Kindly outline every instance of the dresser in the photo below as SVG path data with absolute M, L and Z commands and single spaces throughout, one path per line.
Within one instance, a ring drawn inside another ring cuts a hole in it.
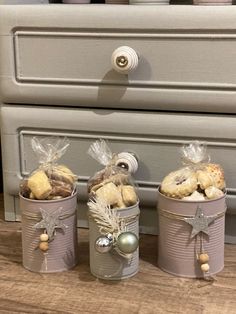
M 123 6 L 99 4 L 87 5 L 55 5 L 37 5 L 1 6 L 0 15 L 0 83 L 1 105 L 1 133 L 5 210 L 5 219 L 12 221 L 20 220 L 18 201 L 19 181 L 37 167 L 37 160 L 30 146 L 32 136 L 67 136 L 71 142 L 68 152 L 60 162 L 67 164 L 79 177 L 78 226 L 87 227 L 87 179 L 101 167 L 87 154 L 88 147 L 98 138 L 107 139 L 113 152 L 129 151 L 137 155 L 139 166 L 135 178 L 139 187 L 141 206 L 140 232 L 156 234 L 158 230 L 156 210 L 158 186 L 165 175 L 181 166 L 179 150 L 183 144 L 195 139 L 207 142 L 212 161 L 221 164 L 224 169 L 227 182 L 226 242 L 236 242 L 236 79 L 236 6 L 219 7 L 185 6 Z M 130 47 L 136 58 L 134 69 L 123 71 L 122 61 L 114 68 L 114 50 L 125 47 Z

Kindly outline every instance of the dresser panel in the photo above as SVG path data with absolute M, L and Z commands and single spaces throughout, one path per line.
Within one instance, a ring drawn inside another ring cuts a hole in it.
M 127 6 L 92 5 L 88 6 L 38 5 L 18 6 L 16 11 L 13 5 L 1 7 L 0 18 L 0 52 L 2 56 L 0 63 L 0 90 L 5 103 L 31 103 L 43 105 L 75 106 L 157 110 L 234 113 L 236 96 L 236 8 L 230 7 L 161 6 Z M 123 46 L 128 46 L 135 50 L 139 58 L 137 69 L 127 74 L 120 74 L 112 68 L 111 57 L 114 50 Z

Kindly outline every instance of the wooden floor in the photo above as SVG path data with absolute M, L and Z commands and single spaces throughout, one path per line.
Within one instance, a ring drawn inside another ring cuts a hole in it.
M 50 314 L 59 313 L 100 313 L 104 314 L 111 313 L 129 314 L 136 313 L 142 314 L 171 313 L 193 313 L 236 314 L 236 245 L 225 245 L 225 269 L 217 277 L 217 281 L 212 283 L 201 280 L 180 278 L 167 274 L 156 267 L 157 254 L 157 236 L 141 236 L 140 253 L 140 269 L 138 274 L 130 279 L 117 282 L 108 282 L 96 279 L 90 274 L 88 254 L 88 231 L 84 229 L 79 229 L 79 238 L 80 260 L 78 266 L 71 271 L 54 274 L 42 274 L 29 272 L 22 267 L 21 236 L 21 224 L 5 222 L 3 218 L 3 210 L 1 210 L 0 231 L 0 313 L 46 313 Z

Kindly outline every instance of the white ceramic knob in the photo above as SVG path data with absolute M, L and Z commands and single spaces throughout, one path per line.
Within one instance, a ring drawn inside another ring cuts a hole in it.
M 122 74 L 127 74 L 137 68 L 138 64 L 138 56 L 134 49 L 131 48 L 127 46 L 123 46 L 118 48 L 112 53 L 111 62 L 113 69 Z
M 116 162 L 116 165 L 121 167 L 125 169 L 129 172 L 131 173 L 135 173 L 138 169 L 138 160 L 135 154 L 133 153 L 127 152 L 123 152 L 118 154 L 118 158 Z

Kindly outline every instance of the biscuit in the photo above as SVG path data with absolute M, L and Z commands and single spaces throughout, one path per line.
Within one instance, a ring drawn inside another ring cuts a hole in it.
M 165 195 L 174 198 L 178 198 L 180 199 L 191 194 L 195 191 L 197 190 L 197 177 L 195 172 L 188 168 L 183 168 L 181 169 L 170 173 L 162 180 L 160 191 Z
M 50 179 L 58 181 L 62 181 L 71 184 L 72 186 L 77 179 L 77 176 L 67 167 L 63 165 L 56 165 L 51 168 L 47 169 L 46 172 L 47 175 Z
M 52 187 L 47 176 L 43 170 L 39 170 L 31 175 L 28 180 L 28 186 L 36 199 L 46 199 L 51 192 L 52 191 Z
M 196 173 L 199 187 L 203 190 L 204 190 L 210 186 L 214 185 L 213 184 L 213 179 L 210 173 L 209 173 L 205 170 L 206 171 L 202 170 L 198 170 Z
M 225 183 L 224 172 L 220 165 L 216 164 L 209 163 L 211 164 L 206 164 L 205 168 L 204 169 L 211 177 L 213 181 L 213 186 L 221 190 L 224 190 L 226 186 Z
M 111 206 L 116 207 L 122 208 L 126 207 L 122 199 L 121 193 L 115 184 L 111 182 L 109 182 L 101 187 L 95 192 L 96 198 L 102 199 L 106 203 Z
M 213 186 L 208 187 L 206 190 L 205 188 L 205 193 L 208 199 L 216 199 L 222 197 L 224 194 L 225 193 L 221 190 Z
M 124 186 L 120 186 L 121 193 L 123 201 L 126 206 L 131 206 L 137 203 L 138 200 L 134 187 L 130 185 L 122 185 Z

